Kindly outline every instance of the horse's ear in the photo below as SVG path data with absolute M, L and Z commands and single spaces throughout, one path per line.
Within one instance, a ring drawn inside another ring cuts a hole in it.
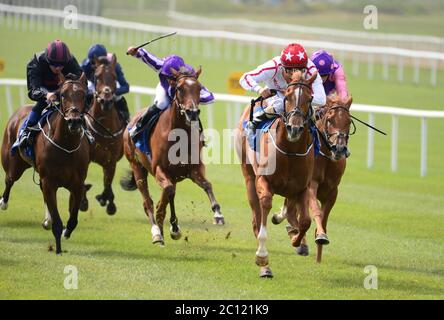
M 308 84 L 310 84 L 310 85 L 314 82 L 318 75 L 318 73 L 316 70 L 313 75 L 312 74 L 311 78 L 308 79 Z
M 80 82 L 86 86 L 87 86 L 87 80 L 86 75 L 83 71 L 79 79 L 79 83 Z
M 170 72 L 171 72 L 174 78 L 178 78 L 178 77 L 180 73 L 176 70 L 174 68 L 170 68 Z
M 65 81 L 66 80 L 65 77 L 61 71 L 58 75 L 58 79 L 59 79 L 58 85 L 61 86 Z
M 345 107 L 349 109 L 353 101 L 353 99 L 351 95 L 347 97 L 345 101 Z
M 198 79 L 202 71 L 202 66 L 199 66 L 199 68 L 196 72 L 196 79 Z
M 117 59 L 115 54 L 113 52 L 111 59 L 111 64 L 114 69 L 117 63 Z

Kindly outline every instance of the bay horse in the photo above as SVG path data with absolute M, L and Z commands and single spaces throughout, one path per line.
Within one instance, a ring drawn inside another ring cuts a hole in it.
M 295 230 L 300 230 L 291 240 L 293 246 L 298 247 L 311 223 L 308 210 L 309 200 L 309 184 L 312 176 L 314 161 L 313 138 L 310 132 L 310 125 L 313 112 L 311 107 L 312 95 L 311 85 L 316 78 L 317 72 L 308 80 L 303 79 L 302 72 L 298 70 L 293 73 L 285 92 L 284 106 L 285 112 L 279 115 L 272 125 L 269 131 L 263 134 L 260 140 L 260 151 L 261 161 L 256 160 L 254 153 L 247 145 L 246 138 L 242 133 L 242 126 L 244 121 L 248 120 L 250 106 L 245 109 L 238 125 L 236 136 L 236 149 L 240 158 L 242 171 L 246 184 L 248 200 L 253 214 L 252 226 L 254 234 L 258 241 L 258 248 L 256 254 L 256 263 L 260 268 L 260 277 L 273 277 L 269 264 L 268 252 L 265 245 L 267 238 L 267 218 L 272 206 L 272 199 L 274 194 L 278 194 L 287 198 L 288 208 L 288 220 Z M 271 157 L 275 157 L 275 169 L 267 172 L 261 168 Z M 296 213 L 299 212 L 299 220 Z
M 328 97 L 326 106 L 324 108 L 322 116 L 317 121 L 317 126 L 322 139 L 320 139 L 321 145 L 319 154 L 315 159 L 314 171 L 310 185 L 310 208 L 317 227 L 315 231 L 315 242 L 317 245 L 317 255 L 316 259 L 319 264 L 322 258 L 322 246 L 330 243 L 327 234 L 327 223 L 329 215 L 336 201 L 338 193 L 338 187 L 346 167 L 346 159 L 350 154 L 348 147 L 349 135 L 355 132 L 354 124 L 350 116 L 350 107 L 352 103 L 352 97 L 348 97 L 342 101 L 339 97 Z M 281 222 L 286 216 L 286 205 L 280 213 L 274 215 L 272 221 L 276 224 Z M 350 125 L 353 124 L 354 131 L 350 134 Z M 308 255 L 308 245 L 306 248 Z
M 52 230 L 56 243 L 56 254 L 61 254 L 61 235 L 68 239 L 78 224 L 78 212 L 84 189 L 84 183 L 87 173 L 89 161 L 88 143 L 85 137 L 82 118 L 85 106 L 86 92 L 86 77 L 83 73 L 79 80 L 65 78 L 60 73 L 60 107 L 55 106 L 56 110 L 46 119 L 46 125 L 39 125 L 39 131 L 34 140 L 35 161 L 28 157 L 21 148 L 17 153 L 11 153 L 11 147 L 15 141 L 21 125 L 31 110 L 32 105 L 24 106 L 17 110 L 8 121 L 4 135 L 1 153 L 3 167 L 5 171 L 5 189 L 0 202 L 2 209 L 6 209 L 9 199 L 10 191 L 13 185 L 22 175 L 27 168 L 34 166 L 40 177 L 40 187 L 42 191 L 46 209 L 47 222 L 52 223 Z M 56 192 L 62 186 L 70 191 L 69 207 L 69 218 L 66 228 L 64 229 L 57 206 Z
M 115 71 L 116 62 L 116 56 L 113 54 L 110 62 L 107 57 L 96 58 L 96 68 L 94 78 L 95 91 L 91 109 L 85 118 L 88 127 L 95 139 L 94 143 L 90 145 L 90 160 L 100 165 L 103 170 L 103 179 L 104 189 L 102 193 L 95 197 L 101 206 L 106 206 L 106 212 L 110 215 L 114 215 L 117 209 L 114 200 L 114 194 L 112 188 L 112 184 L 116 168 L 116 163 L 123 157 L 123 134 L 126 124 L 119 114 L 115 100 L 115 96 L 117 75 Z
M 170 222 L 170 235 L 173 240 L 180 239 L 181 233 L 176 214 L 174 201 L 175 197 L 176 184 L 186 178 L 190 179 L 205 191 L 211 201 L 211 208 L 214 213 L 213 220 L 215 224 L 221 225 L 225 223 L 224 218 L 220 210 L 220 206 L 214 195 L 211 183 L 205 177 L 205 166 L 200 156 L 203 143 L 199 135 L 199 108 L 201 85 L 198 80 L 201 71 L 200 67 L 194 74 L 182 70 L 178 71 L 171 69 L 176 84 L 174 97 L 169 108 L 162 112 L 149 138 L 149 144 L 151 148 L 151 153 L 150 157 L 136 147 L 129 134 L 127 129 L 124 134 L 124 153 L 132 168 L 129 178 L 120 180 L 122 187 L 126 190 L 133 190 L 137 187 L 142 195 L 144 211 L 151 223 L 152 242 L 164 245 L 163 228 L 167 205 L 169 204 L 171 213 Z M 156 207 L 156 216 L 154 219 L 153 208 L 153 202 L 149 193 L 147 180 L 148 172 L 153 176 L 162 189 L 161 198 Z M 182 132 L 184 134 L 180 141 L 185 148 L 179 150 L 181 161 L 172 160 L 171 154 L 177 155 L 176 151 L 172 152 L 178 144 L 170 138 L 176 134 L 180 137 Z M 143 109 L 133 118 L 128 127 L 134 126 L 143 111 Z

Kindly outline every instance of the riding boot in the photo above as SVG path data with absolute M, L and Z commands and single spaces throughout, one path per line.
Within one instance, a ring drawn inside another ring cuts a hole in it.
M 246 135 L 249 136 L 254 135 L 255 132 L 258 125 L 263 121 L 267 119 L 267 115 L 265 111 L 262 109 L 253 114 L 253 120 L 248 122 L 246 126 Z
M 41 112 L 35 111 L 33 109 L 30 113 L 26 122 L 25 128 L 23 129 L 19 136 L 19 140 L 18 145 L 20 147 L 27 145 L 32 145 L 32 139 L 33 137 L 32 132 L 36 130 L 36 128 L 34 128 L 38 122 L 41 114 Z
M 130 137 L 134 140 L 137 136 L 137 135 L 143 131 L 148 123 L 149 119 L 162 111 L 162 110 L 158 108 L 156 104 L 154 104 L 145 111 L 143 115 L 139 118 L 137 122 L 129 131 Z
M 126 99 L 122 96 L 121 98 L 116 101 L 118 108 L 120 114 L 124 120 L 126 124 L 128 124 L 130 120 L 130 114 L 127 103 Z

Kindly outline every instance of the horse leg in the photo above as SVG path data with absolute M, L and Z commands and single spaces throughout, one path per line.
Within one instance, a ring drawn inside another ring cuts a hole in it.
M 267 230 L 266 228 L 268 215 L 272 207 L 272 199 L 273 195 L 270 187 L 268 183 L 264 177 L 262 175 L 257 179 L 256 186 L 261 209 L 261 222 L 260 229 L 259 233 L 257 237 L 258 241 L 258 249 L 256 252 L 256 264 L 261 267 L 260 274 L 261 277 L 267 277 L 269 278 L 273 276 L 270 268 L 269 267 L 269 263 L 268 252 L 265 245 L 267 238 Z
M 293 241 L 299 232 L 298 212 L 297 209 L 297 199 L 290 199 L 286 198 L 285 201 L 285 206 L 284 206 L 286 214 L 287 219 L 290 225 L 287 228 L 287 232 L 293 245 Z M 296 247 L 296 254 L 303 256 L 308 256 L 309 252 L 309 249 L 304 236 L 302 240 L 300 245 Z
M 47 208 L 50 214 L 52 222 L 52 231 L 55 238 L 56 244 L 56 254 L 60 255 L 62 251 L 61 248 L 61 238 L 63 229 L 63 225 L 57 207 L 57 202 L 56 193 L 57 189 L 49 183 L 42 179 L 42 189 L 44 200 L 47 205 Z
M 5 179 L 5 189 L 1 198 L 0 199 L 0 209 L 3 210 L 7 210 L 8 206 L 9 197 L 11 189 L 15 181 L 6 176 Z
M 316 244 L 321 245 L 327 245 L 329 242 L 326 232 L 322 224 L 323 216 L 323 211 L 320 207 L 317 198 L 318 182 L 311 181 L 309 189 L 309 205 L 312 212 L 316 224 L 315 239 Z
M 213 224 L 220 225 L 225 225 L 224 217 L 220 211 L 220 206 L 215 197 L 212 189 L 212 185 L 205 177 L 205 168 L 203 164 L 200 164 L 197 170 L 192 170 L 190 178 L 195 183 L 205 191 L 208 196 L 211 203 L 212 209 L 214 213 L 213 220 Z
M 50 213 L 47 205 L 45 201 L 44 205 L 45 207 L 45 217 L 43 222 L 42 223 L 42 227 L 46 230 L 50 230 L 51 228 L 52 222 Z
M 327 231 L 327 223 L 330 212 L 334 205 L 337 197 L 338 191 L 337 187 L 336 187 L 325 200 L 321 202 L 323 214 L 322 219 L 322 226 L 325 231 L 326 234 Z M 321 263 L 322 257 L 322 245 L 318 244 L 317 261 L 319 263 Z
M 172 183 L 170 179 L 159 165 L 156 169 L 156 179 L 159 184 L 162 188 L 164 193 L 166 193 L 170 207 L 171 216 L 170 217 L 170 225 L 171 223 L 170 231 L 170 235 L 173 240 L 178 240 L 181 236 L 180 228 L 178 224 L 178 221 L 175 210 L 175 205 L 174 201 L 175 195 L 176 185 Z
M 104 190 L 104 194 L 106 194 L 106 200 L 108 200 L 108 202 L 106 210 L 108 215 L 113 215 L 115 214 L 117 209 L 114 203 L 114 194 L 112 188 L 112 183 L 115 173 L 116 165 L 114 162 L 114 164 L 107 166 L 104 167 L 104 184 L 105 188 Z
M 70 193 L 69 206 L 69 211 L 70 215 L 69 219 L 67 223 L 67 227 L 63 230 L 63 235 L 65 239 L 69 239 L 72 233 L 76 227 L 78 223 L 78 213 L 82 196 L 82 192 L 77 191 L 79 190 L 82 191 L 80 187 L 79 189 L 75 189 L 75 191 L 71 191 Z
M 272 223 L 276 225 L 280 224 L 286 217 L 287 219 L 287 203 L 286 205 L 287 199 L 285 199 L 284 204 L 281 208 L 279 212 L 273 214 L 272 217 Z
M 22 160 L 17 160 L 22 162 L 22 164 L 16 162 L 11 159 L 9 165 L 5 165 L 7 168 L 7 170 L 5 169 L 6 174 L 5 179 L 5 189 L 0 200 L 0 209 L 5 211 L 8 207 L 9 198 L 11 189 L 13 185 L 22 175 L 27 168 L 26 166 L 27 164 Z
M 297 235 L 293 236 L 292 241 L 292 245 L 295 247 L 299 247 L 305 235 L 311 224 L 311 219 L 309 213 L 309 189 L 307 188 L 299 194 L 297 200 L 296 204 L 297 212 L 299 213 L 298 220 L 298 225 L 299 229 Z
M 162 245 L 164 244 L 164 240 L 162 235 L 160 229 L 156 223 L 153 212 L 153 202 L 149 193 L 147 180 L 148 172 L 145 168 L 135 162 L 131 162 L 131 167 L 132 167 L 137 187 L 142 195 L 144 211 L 149 219 L 151 224 L 152 242 L 153 244 L 158 243 Z
M 161 198 L 157 204 L 156 207 L 156 221 L 158 226 L 159 226 L 162 236 L 163 236 L 163 230 L 164 220 L 166 216 L 166 208 L 168 204 L 168 197 L 167 193 L 163 190 L 162 191 Z
M 252 225 L 254 234 L 256 238 L 257 238 L 259 234 L 259 230 L 261 223 L 261 209 L 259 200 L 256 189 L 255 180 L 255 176 L 248 175 L 245 177 L 245 181 L 247 189 L 247 194 L 249 202 L 249 204 L 252 210 Z
M 80 205 L 79 210 L 85 212 L 88 210 L 89 206 L 89 202 L 87 196 L 87 192 L 91 189 L 92 185 L 90 184 L 85 184 L 84 187 L 82 194 L 82 197 Z

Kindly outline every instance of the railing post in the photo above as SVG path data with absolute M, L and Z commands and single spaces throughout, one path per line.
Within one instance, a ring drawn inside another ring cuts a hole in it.
M 398 142 L 398 116 L 396 115 L 392 115 L 392 139 L 391 144 L 392 142 L 391 149 L 391 169 L 393 172 L 397 171 L 398 167 L 397 166 L 397 162 Z
M 421 151 L 420 170 L 420 174 L 422 178 L 426 175 L 427 165 L 427 125 L 426 118 L 422 116 L 421 121 Z
M 135 110 L 134 114 L 135 113 L 141 110 L 141 101 L 140 96 L 139 94 L 135 94 L 134 96 L 135 106 Z
M 404 61 L 403 57 L 400 57 L 398 60 L 398 81 L 402 83 L 404 80 Z
M 224 128 L 231 129 L 232 129 L 232 109 L 233 107 L 231 103 L 230 103 L 226 106 L 228 106 L 226 109 L 226 127 Z
M 207 111 L 207 128 L 212 129 L 214 129 L 213 114 L 213 104 L 209 104 L 205 106 L 205 107 Z
M 374 159 L 374 131 L 370 128 L 368 128 L 368 137 L 367 156 L 367 166 L 368 168 L 372 168 L 373 167 Z M 371 113 L 369 115 L 369 124 L 373 126 L 374 126 L 374 115 L 375 114 Z
M 431 63 L 431 79 L 430 79 L 432 87 L 437 85 L 437 64 L 438 64 L 437 60 L 432 60 Z
M 368 66 L 367 75 L 368 79 L 372 79 L 373 78 L 374 70 L 374 58 L 373 54 L 368 54 Z

